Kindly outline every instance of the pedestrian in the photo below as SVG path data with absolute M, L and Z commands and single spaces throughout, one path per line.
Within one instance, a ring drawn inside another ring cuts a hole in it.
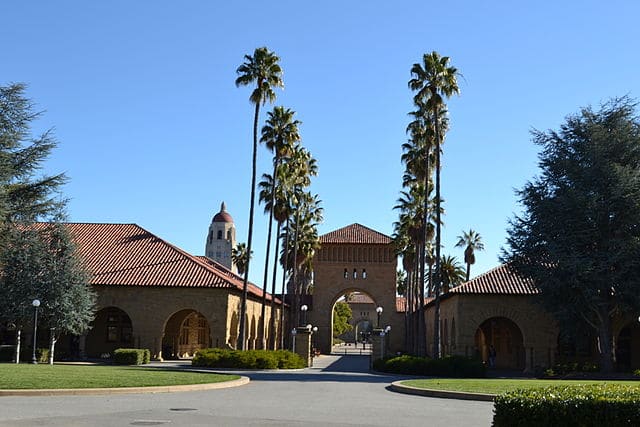
M 489 365 L 492 369 L 493 368 L 495 367 L 496 357 L 496 351 L 494 346 L 492 345 L 490 345 L 489 350 Z

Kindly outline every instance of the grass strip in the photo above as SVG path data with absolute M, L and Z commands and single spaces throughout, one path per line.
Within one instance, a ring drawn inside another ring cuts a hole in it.
M 239 379 L 239 375 L 228 375 L 211 373 L 171 370 L 145 367 L 90 365 L 40 365 L 2 363 L 0 367 L 0 389 L 56 389 L 137 387 L 215 383 Z
M 495 395 L 518 389 L 522 389 L 537 388 L 551 386 L 561 386 L 585 384 L 623 384 L 623 385 L 640 387 L 640 381 L 608 380 L 550 380 L 528 379 L 421 379 L 417 380 L 409 380 L 400 382 L 403 385 L 426 389 L 491 394 Z

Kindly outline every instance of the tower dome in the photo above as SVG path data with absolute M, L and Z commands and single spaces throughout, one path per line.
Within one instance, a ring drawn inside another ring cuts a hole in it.
M 232 261 L 232 252 L 236 245 L 236 234 L 234 222 L 232 217 L 226 210 L 226 206 L 223 201 L 219 212 L 214 215 L 208 230 L 205 247 L 205 255 L 210 258 L 220 263 L 234 272 L 236 271 Z
M 226 211 L 226 206 L 224 200 L 221 205 L 220 213 L 219 211 L 213 218 L 212 222 L 216 222 L 233 223 L 233 219 L 230 214 Z

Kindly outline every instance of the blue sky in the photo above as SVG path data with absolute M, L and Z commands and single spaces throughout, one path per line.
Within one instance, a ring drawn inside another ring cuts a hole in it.
M 462 251 L 453 245 L 463 229 L 475 228 L 483 237 L 487 250 L 478 254 L 472 276 L 498 265 L 499 250 L 505 243 L 507 222 L 519 208 L 514 191 L 537 173 L 537 148 L 531 142 L 530 130 L 557 128 L 567 115 L 615 96 L 640 97 L 638 44 L 640 5 L 637 1 L 489 1 L 425 2 L 414 1 L 306 2 L 108 1 L 12 1 L 0 6 L 2 51 L 0 58 L 0 85 L 21 81 L 28 84 L 28 94 L 45 113 L 34 125 L 35 133 L 53 127 L 60 145 L 45 166 L 45 172 L 65 171 L 71 180 L 65 187 L 71 221 L 136 223 L 193 254 L 203 254 L 208 225 L 223 199 L 234 218 L 240 242 L 247 239 L 253 106 L 248 102 L 250 88 L 235 88 L 235 70 L 256 47 L 267 46 L 281 57 L 285 86 L 275 103 L 297 110 L 304 145 L 317 157 L 320 172 L 311 189 L 322 198 L 326 218 L 319 231 L 323 234 L 356 221 L 390 235 L 397 215 L 393 208 L 401 189 L 401 144 L 405 141 L 412 94 L 407 88 L 411 65 L 433 50 L 449 57 L 462 74 L 460 94 L 449 101 L 451 129 L 444 145 L 442 189 L 446 212 L 442 252 L 462 258 Z M 253 282 L 261 283 L 267 222 L 260 206 L 255 220 L 254 253 L 250 276 Z M 267 150 L 259 149 L 259 174 L 270 170 Z

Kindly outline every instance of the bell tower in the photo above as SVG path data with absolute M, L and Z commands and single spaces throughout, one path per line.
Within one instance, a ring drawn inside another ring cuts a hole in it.
M 215 214 L 210 225 L 206 241 L 205 254 L 208 258 L 218 262 L 234 272 L 238 273 L 231 259 L 232 250 L 236 245 L 236 231 L 233 219 L 226 209 L 226 205 L 223 201 L 219 212 Z

